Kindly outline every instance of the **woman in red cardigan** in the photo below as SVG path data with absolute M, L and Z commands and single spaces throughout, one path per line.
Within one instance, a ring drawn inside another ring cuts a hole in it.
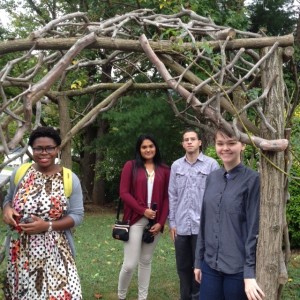
M 119 275 L 118 292 L 118 296 L 120 300 L 125 299 L 132 276 L 137 265 L 139 265 L 138 270 L 138 300 L 147 299 L 149 283 L 150 281 L 152 256 L 156 245 L 163 230 L 164 225 L 168 215 L 168 187 L 170 170 L 169 167 L 162 163 L 160 152 L 157 143 L 151 135 L 141 135 L 138 139 L 136 145 L 135 160 L 127 161 L 122 170 L 120 186 L 120 196 L 124 203 L 124 215 L 123 220 L 129 220 L 131 227 L 129 241 L 124 243 L 124 258 L 122 267 Z M 153 243 L 146 243 L 142 241 L 143 230 L 150 220 L 154 221 L 150 230 L 154 237 Z

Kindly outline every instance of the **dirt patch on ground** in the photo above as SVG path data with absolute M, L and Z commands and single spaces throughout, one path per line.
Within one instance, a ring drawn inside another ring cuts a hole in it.
M 292 249 L 291 252 L 292 255 L 300 255 L 300 249 Z
M 84 204 L 85 213 L 94 214 L 108 214 L 115 213 L 116 211 L 115 207 L 112 205 L 99 206 L 99 205 L 92 204 L 88 203 L 90 204 Z

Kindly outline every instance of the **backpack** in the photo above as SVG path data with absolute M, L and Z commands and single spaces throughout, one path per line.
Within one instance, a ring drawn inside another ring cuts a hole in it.
M 72 192 L 72 172 L 70 169 L 63 167 L 63 182 L 65 195 L 68 199 L 69 198 Z M 31 162 L 23 164 L 17 169 L 14 179 L 15 186 L 16 185 L 17 185 L 23 177 L 29 168 L 32 164 Z

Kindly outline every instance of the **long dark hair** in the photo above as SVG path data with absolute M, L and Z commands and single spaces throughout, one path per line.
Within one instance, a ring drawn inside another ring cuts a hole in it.
M 135 158 L 136 166 L 137 168 L 142 167 L 144 167 L 144 163 L 145 161 L 143 157 L 141 155 L 140 149 L 142 144 L 144 140 L 150 140 L 154 145 L 156 149 L 156 153 L 153 159 L 154 164 L 157 166 L 162 164 L 162 160 L 159 148 L 157 142 L 156 142 L 154 137 L 150 134 L 143 134 L 139 136 L 136 143 L 135 154 Z

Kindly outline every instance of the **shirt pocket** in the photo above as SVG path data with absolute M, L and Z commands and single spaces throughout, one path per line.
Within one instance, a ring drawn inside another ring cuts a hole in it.
M 194 184 L 193 185 L 199 189 L 205 189 L 207 177 L 208 175 L 209 174 L 202 171 L 198 171 L 197 174 L 194 175 L 192 179 Z
M 187 177 L 185 173 L 183 172 L 177 172 L 176 175 L 176 187 L 177 185 L 178 189 L 182 189 L 186 187 L 187 179 Z

